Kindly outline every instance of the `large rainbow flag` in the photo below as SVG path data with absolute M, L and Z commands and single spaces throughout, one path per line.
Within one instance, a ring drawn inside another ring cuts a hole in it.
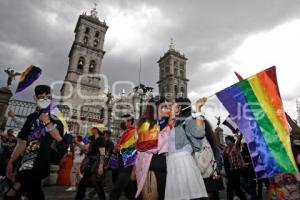
M 135 164 L 137 153 L 135 146 L 136 141 L 135 136 L 136 129 L 133 127 L 131 128 L 127 128 L 123 134 L 122 135 L 117 145 L 120 149 L 120 154 L 121 154 L 124 165 L 124 167 L 130 166 Z
M 25 69 L 25 71 L 21 74 L 18 85 L 16 91 L 17 93 L 22 91 L 28 87 L 35 81 L 39 78 L 42 72 L 42 70 L 40 68 L 33 65 L 30 65 L 29 67 Z
M 274 66 L 265 70 L 239 82 L 215 94 L 222 103 L 229 113 L 241 132 L 244 136 L 249 148 L 250 153 L 257 178 L 265 178 L 272 177 L 280 173 L 290 172 L 294 172 L 298 171 L 291 148 L 289 129 L 288 123 L 285 114 L 277 82 L 276 71 L 275 66 Z

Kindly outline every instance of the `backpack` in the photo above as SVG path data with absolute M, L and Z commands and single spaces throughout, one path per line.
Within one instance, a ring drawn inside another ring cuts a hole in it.
M 196 164 L 200 170 L 201 174 L 203 178 L 208 178 L 213 175 L 214 172 L 217 168 L 217 163 L 215 159 L 213 151 L 210 144 L 206 138 L 205 136 L 202 138 L 199 139 L 202 140 L 202 145 L 201 149 L 195 148 L 194 142 L 196 141 L 191 139 L 188 135 L 186 135 L 193 149 L 193 156 L 196 163 Z M 185 123 L 183 123 L 182 126 L 185 131 Z
M 194 158 L 197 165 L 201 172 L 203 178 L 208 178 L 213 175 L 213 174 L 217 167 L 217 163 L 214 157 L 213 151 L 211 147 L 211 146 L 206 138 L 203 138 L 202 143 L 202 147 L 200 151 L 194 152 Z

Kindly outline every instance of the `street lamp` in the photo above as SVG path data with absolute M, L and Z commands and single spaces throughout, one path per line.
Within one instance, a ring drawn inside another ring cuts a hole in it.
M 152 97 L 153 96 L 152 91 L 153 93 L 153 88 L 151 87 L 145 86 L 144 84 L 140 84 L 132 89 L 134 90 L 134 91 L 136 95 L 137 98 L 138 96 L 140 100 L 139 113 L 139 117 L 143 116 L 142 115 L 142 110 L 143 98 L 146 102 L 147 99 Z

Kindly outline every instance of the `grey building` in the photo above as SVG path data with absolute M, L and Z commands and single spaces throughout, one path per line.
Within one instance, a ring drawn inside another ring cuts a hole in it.
M 103 119 L 103 117 L 105 112 L 107 96 L 100 95 L 101 70 L 102 62 L 105 52 L 103 49 L 105 36 L 108 27 L 104 21 L 100 21 L 97 15 L 96 7 L 94 8 L 89 15 L 85 14 L 81 14 L 78 19 L 74 32 L 75 32 L 75 38 L 69 53 L 69 63 L 67 73 L 65 77 L 64 83 L 61 89 L 61 103 L 68 111 L 69 116 L 71 119 L 85 121 L 86 127 L 93 123 L 100 123 Z M 85 132 L 85 130 L 81 130 L 80 132 Z M 79 126 L 83 126 L 81 122 Z
M 186 63 L 188 59 L 185 56 L 175 49 L 175 45 L 173 44 L 173 40 L 171 40 L 171 45 L 170 43 L 169 50 L 158 60 L 159 68 L 159 81 L 157 82 L 159 89 L 159 94 L 163 96 L 166 96 L 170 98 L 175 98 L 180 96 L 187 97 L 187 84 L 189 80 L 186 77 Z

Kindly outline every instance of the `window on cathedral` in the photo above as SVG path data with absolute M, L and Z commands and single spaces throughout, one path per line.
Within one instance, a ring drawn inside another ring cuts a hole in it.
M 185 92 L 185 91 L 184 87 L 181 87 L 181 93 L 184 94 Z
M 94 45 L 92 46 L 97 47 L 99 42 L 98 41 L 96 38 L 94 41 Z
M 88 37 L 86 35 L 83 40 L 83 42 L 86 46 L 88 43 Z
M 89 34 L 90 30 L 90 28 L 88 27 L 86 27 L 85 32 L 85 34 Z
M 80 72 L 83 72 L 84 65 L 85 63 L 85 59 L 82 57 L 80 57 L 78 61 L 78 67 L 77 67 Z
M 164 69 L 166 69 L 166 73 L 169 73 L 170 72 L 170 68 L 168 66 Z
M 89 66 L 89 73 L 94 73 L 95 71 L 96 64 L 94 60 L 92 60 Z
M 180 65 L 181 70 L 182 69 L 184 69 L 184 64 L 182 62 Z
M 184 71 L 182 70 L 180 70 L 180 75 L 183 79 L 184 77 Z
M 178 74 L 178 69 L 176 67 L 174 70 L 174 75 L 177 76 Z
M 174 67 L 178 66 L 178 64 L 175 60 L 174 63 Z
M 96 31 L 95 36 L 97 38 L 98 38 L 100 33 L 98 32 L 100 31 Z

